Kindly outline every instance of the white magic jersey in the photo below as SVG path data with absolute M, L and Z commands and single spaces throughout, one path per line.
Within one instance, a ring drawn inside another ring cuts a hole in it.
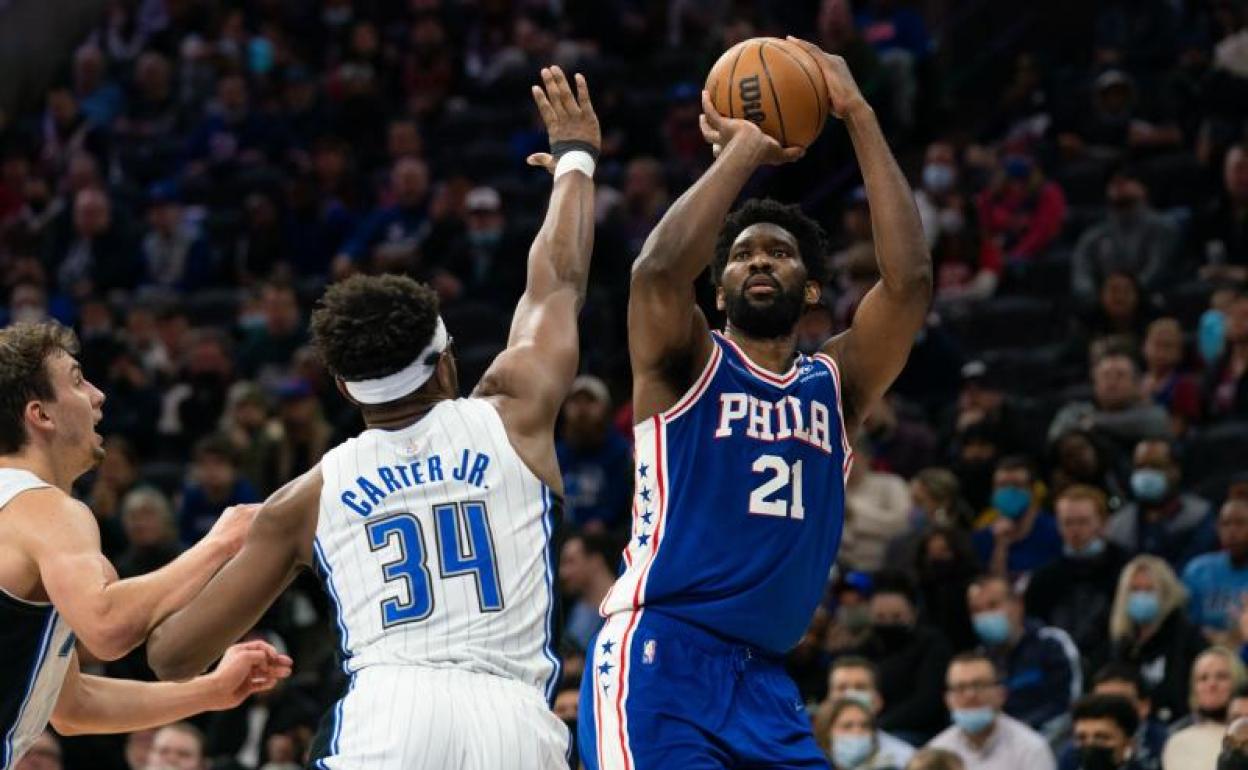
M 353 675 L 372 666 L 412 665 L 489 674 L 530 685 L 552 700 L 560 666 L 554 651 L 554 569 L 551 545 L 558 500 L 522 461 L 510 443 L 500 416 L 490 403 L 476 398 L 441 402 L 415 424 L 400 430 L 370 429 L 328 452 L 321 461 L 323 484 L 314 550 L 318 568 L 338 611 L 337 624 L 346 672 Z
M 17 598 L 0 588 L 0 682 L 0 770 L 12 768 L 47 725 L 57 701 L 73 653 L 75 638 L 68 625 L 51 604 L 31 602 Z M 50 486 L 29 471 L 0 467 L 0 517 L 10 501 L 22 492 Z

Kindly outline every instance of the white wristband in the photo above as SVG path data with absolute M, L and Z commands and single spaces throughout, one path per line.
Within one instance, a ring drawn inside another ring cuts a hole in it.
M 558 160 L 554 174 L 554 179 L 558 179 L 561 175 L 577 170 L 592 179 L 596 166 L 595 161 L 589 153 L 583 150 L 570 150 L 562 155 Z

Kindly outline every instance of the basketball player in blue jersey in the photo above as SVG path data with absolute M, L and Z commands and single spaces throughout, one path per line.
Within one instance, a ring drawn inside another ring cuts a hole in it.
M 806 45 L 827 82 L 832 111 L 849 130 L 868 193 L 881 280 L 863 299 L 852 326 L 812 356 L 795 354 L 795 327 L 804 308 L 819 299 L 825 254 L 822 230 L 793 206 L 751 200 L 730 216 L 728 209 L 758 167 L 797 159 L 801 149 L 781 147 L 751 122 L 720 117 L 703 94 L 704 134 L 718 151 L 714 164 L 664 215 L 633 266 L 628 323 L 634 387 L 636 461 L 632 537 L 624 555 L 625 570 L 601 606 L 606 620 L 590 651 L 579 700 L 582 759 L 588 768 L 615 770 L 826 767 L 795 686 L 782 669 L 782 656 L 798 642 L 821 596 L 841 536 L 852 430 L 900 372 L 928 310 L 931 288 L 930 262 L 910 189 L 843 60 Z M 694 281 L 709 264 L 726 330 L 712 333 L 694 298 Z
M 241 551 L 187 608 L 172 616 L 153 632 L 148 658 L 161 677 L 193 675 L 254 624 L 301 566 L 316 564 L 337 610 L 343 665 L 351 680 L 348 691 L 327 716 L 313 749 L 313 764 L 322 770 L 542 770 L 566 766 L 571 736 L 549 708 L 560 676 L 553 631 L 555 604 L 552 540 L 562 487 L 554 446 L 554 424 L 578 369 L 577 314 L 585 296 L 593 241 L 594 160 L 602 139 L 585 80 L 577 75 L 575 92 L 559 68 L 549 68 L 532 92 L 551 139 L 551 152 L 529 158 L 553 173 L 554 183 L 546 218 L 529 253 L 527 287 L 514 313 L 508 346 L 493 362 L 470 398 L 459 398 L 456 364 L 434 291 L 407 278 L 358 276 L 330 287 L 311 320 L 314 340 L 344 394 L 361 409 L 367 430 L 327 452 L 316 467 L 266 500 Z
M 228 652 L 214 673 L 185 683 L 149 683 L 109 679 L 80 672 L 78 647 L 105 661 L 120 658 L 143 642 L 151 628 L 191 598 L 240 546 L 252 518 L 245 510 L 228 510 L 204 539 L 161 570 L 123 581 L 100 551 L 100 532 L 91 511 L 69 494 L 73 483 L 103 458 L 101 438 L 94 429 L 102 414 L 104 395 L 84 378 L 75 357 L 77 342 L 70 330 L 51 324 L 19 324 L 0 330 L 0 770 L 12 769 L 50 721 L 61 734 L 126 732 L 164 725 L 203 711 L 229 708 L 290 673 L 290 660 L 262 641 L 240 645 Z

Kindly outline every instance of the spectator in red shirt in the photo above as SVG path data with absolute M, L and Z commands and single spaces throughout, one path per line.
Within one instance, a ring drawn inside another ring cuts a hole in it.
M 1150 399 L 1168 411 L 1173 435 L 1182 436 L 1187 427 L 1199 419 L 1201 411 L 1201 395 L 1199 385 L 1193 376 L 1180 370 L 1183 359 L 1183 331 L 1177 319 L 1167 317 L 1154 320 L 1147 328 L 1143 348 L 1145 371 L 1141 379 L 1141 390 L 1144 397 Z
M 1064 193 L 1056 183 L 1048 179 L 1032 158 L 1018 153 L 1005 158 L 1001 171 L 985 191 L 976 199 L 983 234 L 981 264 L 993 262 L 995 254 L 1003 256 L 1008 265 L 1028 261 L 1041 255 L 1060 233 L 1067 209 Z

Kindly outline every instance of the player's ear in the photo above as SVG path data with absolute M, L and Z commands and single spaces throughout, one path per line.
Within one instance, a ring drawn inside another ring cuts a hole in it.
M 24 414 L 27 424 L 35 428 L 46 430 L 52 430 L 55 426 L 55 422 L 42 401 L 38 400 L 32 400 L 27 403 Z
M 717 282 L 715 286 L 715 301 L 717 310 L 723 313 L 726 309 L 726 303 L 723 285 Z

